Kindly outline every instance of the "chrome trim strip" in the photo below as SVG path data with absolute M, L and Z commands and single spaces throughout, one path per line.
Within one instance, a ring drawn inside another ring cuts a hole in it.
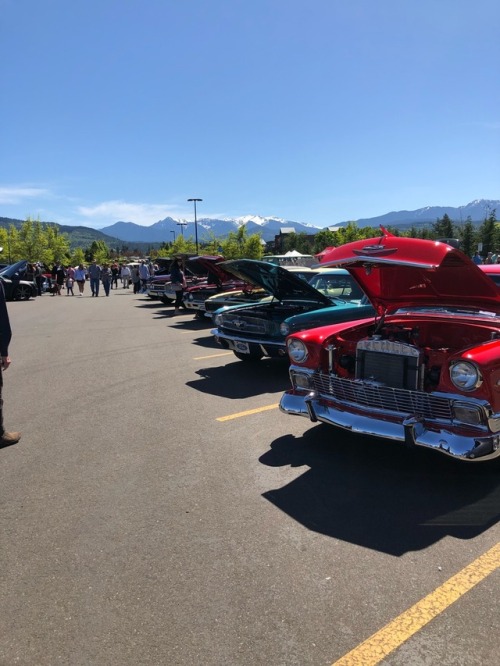
M 412 445 L 436 450 L 447 455 L 467 461 L 482 461 L 500 457 L 500 436 L 486 433 L 475 436 L 466 436 L 457 432 L 458 428 L 444 427 L 434 430 L 427 429 L 424 421 L 414 418 L 403 418 L 398 422 L 381 420 L 343 410 L 341 406 L 323 405 L 315 393 L 299 394 L 289 391 L 282 396 L 279 407 L 282 412 L 291 415 L 303 416 L 314 422 L 318 421 L 356 433 L 398 441 Z
M 258 339 L 246 337 L 232 335 L 225 333 L 220 332 L 220 329 L 216 328 L 211 330 L 211 334 L 215 336 L 218 339 L 222 339 L 232 341 L 243 342 L 247 342 L 259 346 L 273 346 L 279 348 L 286 349 L 285 341 L 284 339 L 280 341 L 263 339 Z

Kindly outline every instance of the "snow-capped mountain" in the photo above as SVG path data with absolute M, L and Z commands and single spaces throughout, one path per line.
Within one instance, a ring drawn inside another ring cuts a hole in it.
M 353 220 L 360 227 L 370 226 L 376 228 L 380 225 L 407 228 L 413 225 L 420 226 L 434 223 L 447 214 L 454 223 L 462 224 L 469 218 L 476 223 L 480 223 L 495 209 L 500 216 L 500 200 L 489 200 L 479 199 L 459 207 L 446 207 L 440 206 L 426 207 L 412 211 L 398 211 L 371 218 Z M 244 224 L 249 235 L 259 233 L 264 241 L 270 241 L 283 230 L 288 231 L 292 229 L 297 233 L 315 234 L 322 228 L 306 223 L 286 220 L 276 217 L 263 217 L 256 215 L 247 215 L 242 217 L 221 219 L 213 218 L 201 218 L 197 220 L 198 239 L 201 243 L 214 237 L 223 239 L 232 231 L 236 231 Z M 168 217 L 150 226 L 143 226 L 130 222 L 118 222 L 99 231 L 127 242 L 139 241 L 149 243 L 170 241 L 181 232 L 187 237 L 195 237 L 195 222 Z M 348 221 L 337 223 L 332 222 L 332 226 L 346 225 Z
M 246 226 L 248 236 L 258 232 L 265 241 L 271 241 L 283 229 L 293 228 L 296 233 L 316 233 L 320 228 L 307 224 L 287 221 L 276 217 L 264 217 L 248 215 L 243 217 L 222 219 L 212 218 L 199 218 L 197 221 L 198 241 L 207 241 L 214 237 L 224 238 L 231 232 L 236 232 L 240 226 Z M 148 227 L 128 222 L 119 222 L 99 230 L 106 234 L 128 242 L 138 241 L 145 242 L 163 242 L 173 240 L 173 236 L 182 233 L 187 237 L 195 237 L 195 226 L 193 221 L 189 221 L 168 217 Z
M 493 200 L 477 199 L 463 206 L 457 207 L 446 207 L 440 206 L 426 207 L 412 211 L 404 211 L 392 212 L 376 217 L 364 219 L 358 219 L 356 222 L 359 227 L 372 226 L 377 227 L 379 224 L 406 227 L 414 225 L 419 226 L 435 222 L 447 214 L 455 224 L 463 224 L 469 218 L 476 223 L 484 221 L 492 211 L 496 210 L 498 215 L 500 215 L 500 200 Z

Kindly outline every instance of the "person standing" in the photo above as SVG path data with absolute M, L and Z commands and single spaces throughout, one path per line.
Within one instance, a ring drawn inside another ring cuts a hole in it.
M 90 284 L 92 296 L 99 297 L 99 290 L 101 274 L 101 267 L 97 263 L 95 259 L 94 259 L 89 267 L 88 273 L 89 271 Z
M 83 296 L 86 278 L 86 270 L 83 264 L 81 264 L 75 269 L 74 278 L 78 285 L 79 291 L 79 296 Z
M 150 276 L 150 272 L 148 266 L 143 259 L 140 264 L 139 271 L 141 283 L 141 293 L 145 292 L 147 288 L 147 283 Z
M 172 287 L 176 294 L 176 297 L 174 305 L 174 315 L 180 314 L 180 309 L 183 304 L 183 291 L 186 285 L 185 277 L 180 260 L 176 257 L 172 263 L 170 269 L 170 276 Z
M 112 273 L 111 282 L 111 289 L 113 289 L 113 284 L 116 289 L 118 288 L 118 279 L 120 271 L 118 264 L 117 265 L 116 261 L 112 264 L 111 269 L 111 275 Z
M 35 267 L 35 279 L 37 290 L 38 296 L 41 296 L 43 292 L 42 287 L 44 280 L 45 280 L 42 267 L 40 263 L 37 263 Z
M 11 364 L 11 360 L 9 356 L 8 349 L 12 333 L 7 309 L 3 285 L 0 281 L 0 353 L 1 357 L 0 368 L 0 446 L 4 446 L 17 443 L 21 437 L 21 432 L 7 432 L 4 427 L 3 420 L 3 374 Z
M 66 282 L 67 296 L 71 295 L 74 296 L 73 286 L 74 284 L 74 278 L 69 276 L 66 277 Z
M 131 271 L 130 267 L 123 263 L 120 274 L 122 280 L 123 288 L 129 288 L 130 284 L 131 275 Z
M 62 295 L 62 289 L 64 285 L 66 273 L 64 268 L 61 264 L 57 263 L 53 266 L 51 274 L 53 279 L 55 292 L 52 293 L 53 297 L 57 292 L 57 295 Z
M 110 269 L 107 263 L 104 263 L 101 272 L 101 280 L 106 296 L 109 296 L 110 289 L 111 285 L 112 274 Z
M 75 276 L 75 270 L 72 266 L 68 265 L 66 268 L 66 285 L 67 293 L 68 297 L 71 293 L 72 296 L 74 296 L 73 285 L 74 287 Z
M 133 286 L 133 293 L 135 294 L 140 293 L 141 289 L 141 281 L 140 270 L 137 266 L 133 266 L 131 270 L 131 279 Z

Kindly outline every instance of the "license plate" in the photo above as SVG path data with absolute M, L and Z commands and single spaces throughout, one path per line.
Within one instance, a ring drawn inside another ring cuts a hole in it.
M 246 342 L 234 341 L 234 351 L 237 351 L 241 353 L 249 354 L 250 352 L 249 344 Z

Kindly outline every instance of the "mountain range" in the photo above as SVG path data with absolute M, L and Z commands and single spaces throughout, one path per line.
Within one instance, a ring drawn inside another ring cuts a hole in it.
M 81 226 L 58 225 L 61 232 L 68 234 L 72 248 L 89 246 L 93 240 L 104 240 L 109 247 L 117 247 L 125 243 L 146 252 L 149 246 L 172 241 L 181 232 L 187 237 L 195 238 L 195 224 L 191 221 L 168 217 L 149 226 L 144 226 L 129 222 L 120 221 L 99 230 Z M 461 207 L 449 207 L 437 206 L 421 208 L 413 211 L 394 211 L 376 217 L 353 220 L 359 227 L 369 227 L 390 226 L 404 229 L 428 226 L 447 214 L 455 224 L 460 225 L 470 218 L 474 224 L 481 224 L 493 211 L 500 210 L 500 200 L 477 199 Z M 245 225 L 248 235 L 259 233 L 264 241 L 271 241 L 281 232 L 288 233 L 291 229 L 297 233 L 314 234 L 325 228 L 274 217 L 263 217 L 248 215 L 242 217 L 221 219 L 211 218 L 202 218 L 197 221 L 198 240 L 202 242 L 207 241 L 214 237 L 223 238 Z M 18 228 L 23 224 L 22 220 L 0 217 L 0 226 L 7 227 L 13 225 Z M 349 221 L 345 221 L 326 227 L 331 229 L 347 225 Z
M 358 227 L 376 227 L 380 225 L 404 228 L 425 226 L 433 223 L 447 214 L 455 224 L 462 224 L 469 218 L 476 224 L 482 223 L 493 210 L 500 209 L 500 200 L 491 200 L 479 199 L 459 207 L 449 207 L 437 206 L 421 208 L 413 211 L 393 211 L 377 217 L 354 220 Z M 198 241 L 203 242 L 215 237 L 224 238 L 232 231 L 237 231 L 242 225 L 246 226 L 248 236 L 258 232 L 264 241 L 270 241 L 282 231 L 293 229 L 297 233 L 314 234 L 323 229 L 311 224 L 296 222 L 274 217 L 263 217 L 248 215 L 243 217 L 222 219 L 212 218 L 201 218 L 197 220 Z M 127 242 L 141 242 L 152 243 L 172 241 L 177 234 L 182 233 L 187 237 L 195 237 L 195 222 L 168 217 L 146 227 L 130 222 L 121 221 L 100 230 L 102 233 Z M 326 228 L 334 228 L 346 225 L 350 222 L 345 221 Z

